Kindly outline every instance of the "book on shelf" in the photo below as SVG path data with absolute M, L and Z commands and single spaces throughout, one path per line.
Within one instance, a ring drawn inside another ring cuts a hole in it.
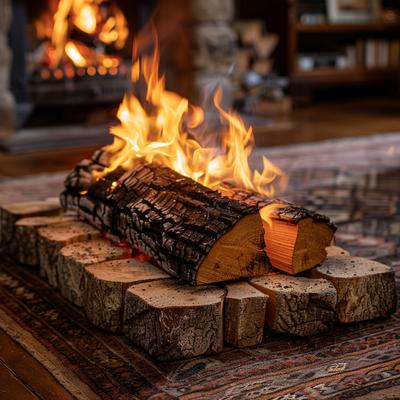
M 302 71 L 324 68 L 335 68 L 339 70 L 350 69 L 367 69 L 365 70 L 379 69 L 383 70 L 400 68 L 400 39 L 384 39 L 369 38 L 365 39 L 358 39 L 355 42 L 335 51 L 329 52 L 323 52 L 303 53 L 299 54 L 298 61 L 298 69 Z

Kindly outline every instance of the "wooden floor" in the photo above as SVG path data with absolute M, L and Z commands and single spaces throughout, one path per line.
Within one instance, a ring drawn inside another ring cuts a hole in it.
M 368 98 L 366 99 L 325 102 L 301 108 L 294 110 L 291 120 L 273 124 L 272 128 L 262 129 L 257 129 L 255 136 L 257 146 L 271 146 L 318 141 L 325 139 L 367 135 L 381 133 L 400 131 L 400 99 L 386 98 L 380 98 L 374 99 Z M 18 176 L 43 172 L 68 170 L 80 160 L 91 155 L 96 148 L 95 146 L 81 148 L 29 154 L 16 155 L 0 154 L 0 176 Z
M 286 126 L 289 124 L 282 123 L 282 130 L 276 129 L 256 132 L 256 145 L 261 146 L 270 146 L 306 142 L 312 142 L 327 139 L 354 136 L 361 136 L 379 133 L 384 133 L 400 131 L 400 99 L 386 98 L 349 100 L 329 102 L 323 102 L 294 110 L 291 120 L 291 127 Z

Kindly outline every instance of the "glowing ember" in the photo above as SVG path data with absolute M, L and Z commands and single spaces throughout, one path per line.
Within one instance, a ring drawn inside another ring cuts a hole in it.
M 65 46 L 65 51 L 67 55 L 74 64 L 76 66 L 81 67 L 85 67 L 87 66 L 87 62 L 86 60 L 79 51 L 76 45 L 71 41 L 69 41 Z
M 251 127 L 246 127 L 240 117 L 231 112 L 225 111 L 221 106 L 221 90 L 216 91 L 213 102 L 225 127 L 221 133 L 221 146 L 203 147 L 189 132 L 202 125 L 204 118 L 204 111 L 200 108 L 190 105 L 187 99 L 165 89 L 164 76 L 159 77 L 158 67 L 159 59 L 157 50 L 152 58 L 145 57 L 135 62 L 132 68 L 131 75 L 133 81 L 143 79 L 146 84 L 146 100 L 142 102 L 132 93 L 126 94 L 117 114 L 120 121 L 119 125 L 111 128 L 111 133 L 115 136 L 114 141 L 107 149 L 113 155 L 110 167 L 96 174 L 96 179 L 120 166 L 127 169 L 132 168 L 139 159 L 165 165 L 183 175 L 191 178 L 206 186 L 223 192 L 225 188 L 234 187 L 260 193 L 271 197 L 286 184 L 286 175 L 264 156 L 262 172 L 250 169 L 249 160 L 253 147 L 253 135 Z

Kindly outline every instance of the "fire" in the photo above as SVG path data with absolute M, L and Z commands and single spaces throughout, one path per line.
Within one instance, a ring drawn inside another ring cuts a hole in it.
M 141 101 L 132 93 L 126 94 L 118 111 L 119 125 L 111 128 L 110 132 L 115 137 L 113 143 L 106 149 L 113 155 L 109 167 L 94 177 L 98 178 L 120 166 L 127 169 L 132 168 L 139 159 L 165 165 L 183 175 L 191 178 L 207 187 L 221 191 L 233 187 L 263 194 L 272 197 L 278 188 L 282 189 L 286 182 L 286 175 L 265 157 L 263 157 L 263 171 L 253 170 L 248 163 L 253 149 L 253 133 L 251 127 L 246 127 L 241 118 L 233 112 L 225 111 L 221 106 L 222 93 L 219 89 L 213 99 L 213 103 L 225 127 L 221 133 L 221 142 L 219 146 L 202 146 L 192 133 L 196 129 L 200 129 L 204 121 L 204 110 L 189 104 L 187 99 L 165 89 L 165 78 L 158 73 L 159 58 L 157 49 L 153 57 L 145 57 L 136 61 L 132 67 L 131 76 L 134 83 L 142 79 L 146 85 L 145 100 Z
M 46 50 L 45 60 L 49 61 L 50 67 L 57 68 L 61 63 L 69 60 L 77 67 L 85 67 L 90 64 L 108 66 L 103 62 L 106 60 L 104 46 L 112 47 L 116 49 L 123 49 L 129 34 L 126 20 L 121 10 L 113 3 L 107 0 L 60 0 L 54 16 L 52 26 L 48 27 L 48 15 L 44 15 L 36 21 L 36 30 L 39 38 L 43 40 L 49 40 L 50 45 Z M 73 32 L 78 32 L 79 41 L 70 39 Z M 86 39 L 82 39 L 85 35 Z
M 76 45 L 71 41 L 68 41 L 65 47 L 65 51 L 69 58 L 73 61 L 74 65 L 78 66 L 79 67 L 86 67 L 87 65 L 86 59 L 85 59 L 79 51 Z
M 285 204 L 272 203 L 264 207 L 260 210 L 260 214 L 264 222 L 268 225 L 271 230 L 273 226 L 272 221 L 272 216 L 276 210 L 283 208 L 287 207 L 286 206 Z

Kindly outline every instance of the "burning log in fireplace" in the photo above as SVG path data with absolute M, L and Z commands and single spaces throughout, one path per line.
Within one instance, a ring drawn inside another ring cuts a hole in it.
M 67 178 L 66 189 L 62 195 L 62 202 L 65 208 L 78 208 L 84 218 L 116 239 L 125 241 L 150 256 L 171 275 L 196 285 L 267 274 L 272 265 L 293 274 L 309 269 L 323 261 L 326 256 L 325 247 L 330 244 L 335 228 L 325 217 L 280 201 L 271 201 L 259 195 L 231 190 L 224 194 L 206 187 L 164 166 L 140 162 L 135 168 L 126 171 L 120 167 L 96 181 L 92 181 L 92 172 L 102 170 L 110 157 L 106 153 L 97 152 L 92 160 L 81 163 Z M 270 212 L 270 220 L 263 220 L 262 215 Z M 265 249 L 270 260 L 266 258 Z

